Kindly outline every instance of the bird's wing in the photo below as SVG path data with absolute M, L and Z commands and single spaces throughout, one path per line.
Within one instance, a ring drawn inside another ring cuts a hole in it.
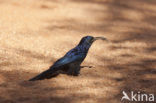
M 77 61 L 84 61 L 82 60 L 86 57 L 85 56 L 84 54 L 77 54 L 79 55 L 69 56 L 65 56 L 62 58 L 58 60 L 54 63 L 53 67 L 57 67 L 65 65 L 69 63 L 71 63 Z

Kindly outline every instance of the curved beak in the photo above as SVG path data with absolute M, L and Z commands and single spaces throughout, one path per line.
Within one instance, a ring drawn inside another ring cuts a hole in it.
M 94 37 L 94 41 L 97 40 L 103 40 L 108 41 L 106 38 L 102 37 Z

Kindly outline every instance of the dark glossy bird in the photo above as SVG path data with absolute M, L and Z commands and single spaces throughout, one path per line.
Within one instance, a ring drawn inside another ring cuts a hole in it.
M 28 81 L 42 80 L 45 79 L 49 79 L 56 76 L 60 74 L 66 74 L 74 76 L 78 76 L 80 72 L 81 66 L 80 66 L 81 64 L 84 60 L 87 54 L 89 49 L 94 41 L 101 39 L 102 40 L 107 40 L 106 38 L 102 37 L 84 36 L 86 37 L 83 37 L 77 46 L 66 53 L 63 57 L 58 60 L 47 70 L 38 75 Z

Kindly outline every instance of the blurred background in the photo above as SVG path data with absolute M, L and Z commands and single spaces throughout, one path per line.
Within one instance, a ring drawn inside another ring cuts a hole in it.
M 129 93 L 132 91 L 144 93 L 152 93 L 156 95 L 156 15 L 156 0 L 19 0 L 0 0 L 0 103 L 77 103 L 120 103 L 123 90 Z M 85 61 L 82 65 L 85 66 L 93 66 L 93 68 L 85 68 L 81 70 L 81 75 L 77 77 L 73 77 L 64 75 L 59 75 L 58 77 L 48 80 L 32 82 L 28 82 L 27 80 L 45 70 L 49 68 L 56 60 L 64 55 L 67 51 L 76 46 L 82 37 L 88 35 L 106 37 L 110 42 L 97 41 L 93 44 Z

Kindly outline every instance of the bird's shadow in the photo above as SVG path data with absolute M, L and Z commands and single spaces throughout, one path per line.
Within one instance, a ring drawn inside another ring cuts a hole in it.
M 80 66 L 81 70 L 83 68 L 96 68 L 93 66 L 89 66 L 83 65 L 85 66 Z

